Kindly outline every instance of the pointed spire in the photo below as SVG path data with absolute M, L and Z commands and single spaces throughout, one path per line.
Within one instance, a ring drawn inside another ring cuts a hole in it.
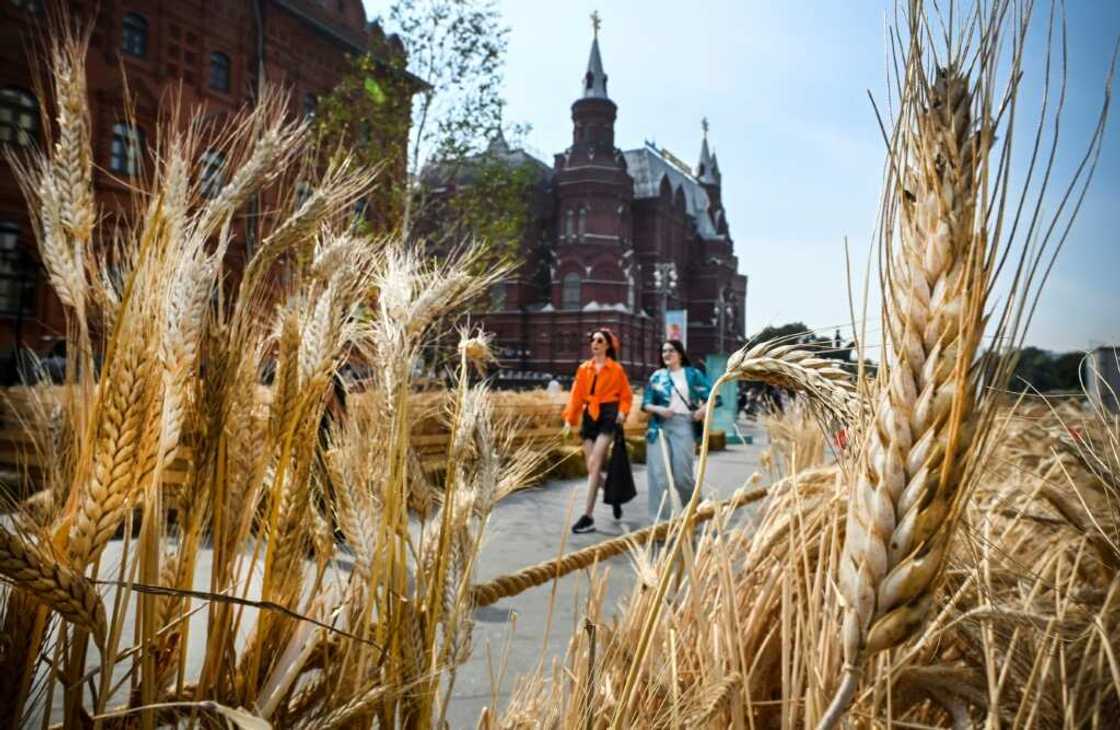
M 489 141 L 487 148 L 488 154 L 508 154 L 511 150 L 500 126 L 499 126 L 496 133 Z
M 718 182 L 715 176 L 718 172 L 718 166 L 716 165 L 714 156 L 710 153 L 707 136 L 709 127 L 708 119 L 704 117 L 701 124 L 703 132 L 703 138 L 700 158 L 697 167 L 697 177 L 701 182 L 712 183 Z
M 601 25 L 601 18 L 596 10 L 591 16 L 594 36 L 589 59 L 587 71 L 584 78 L 584 98 L 609 98 L 607 94 L 607 76 L 603 68 L 598 42 L 598 32 Z

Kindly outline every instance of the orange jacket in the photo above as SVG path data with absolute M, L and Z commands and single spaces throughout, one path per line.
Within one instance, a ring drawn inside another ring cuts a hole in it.
M 622 366 L 615 360 L 608 358 L 599 372 L 597 378 L 593 361 L 588 359 L 579 366 L 570 394 L 569 401 L 563 412 L 564 421 L 577 427 L 585 404 L 591 419 L 598 419 L 601 403 L 619 402 L 619 412 L 625 415 L 629 413 L 633 396 L 627 376 Z M 595 393 L 590 393 L 593 380 L 595 381 Z

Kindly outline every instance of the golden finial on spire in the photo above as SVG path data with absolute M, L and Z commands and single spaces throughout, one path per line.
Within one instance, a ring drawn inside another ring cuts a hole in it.
M 592 13 L 590 17 L 592 22 L 594 35 L 596 39 L 601 25 L 601 17 L 596 9 Z

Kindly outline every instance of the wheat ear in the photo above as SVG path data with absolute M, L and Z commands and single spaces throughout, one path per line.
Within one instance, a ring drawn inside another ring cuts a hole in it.
M 135 342 L 125 342 L 121 360 L 106 379 L 99 410 L 100 426 L 93 456 L 92 472 L 86 488 L 80 495 L 70 535 L 70 553 L 74 565 L 84 566 L 97 555 L 115 531 L 120 521 L 136 495 L 137 465 L 142 456 L 140 446 L 148 408 L 148 381 L 151 370 L 148 354 Z
M 890 344 L 880 376 L 882 385 L 873 425 L 869 426 L 862 463 L 850 493 L 839 585 L 844 601 L 842 640 L 845 662 L 844 680 L 819 728 L 832 727 L 844 713 L 856 689 L 861 665 L 869 656 L 903 642 L 920 626 L 930 605 L 963 496 L 970 435 L 976 419 L 977 372 L 973 364 L 984 323 L 983 304 L 987 285 L 983 254 L 985 235 L 976 218 L 976 189 L 982 144 L 974 130 L 971 93 L 967 78 L 953 67 L 939 70 L 934 84 L 927 89 L 923 107 L 915 110 L 917 128 L 903 141 L 912 156 L 900 182 L 900 245 L 893 255 L 885 298 L 885 322 Z
M 817 357 L 813 352 L 791 345 L 776 346 L 767 342 L 735 352 L 728 360 L 726 371 L 741 380 L 759 380 L 775 386 L 806 394 L 815 405 L 822 407 L 831 415 L 846 423 L 860 422 L 862 416 L 861 405 L 850 373 L 838 366 L 835 360 Z
M 107 631 L 106 613 L 101 600 L 92 584 L 82 576 L 63 564 L 41 548 L 5 530 L 0 530 L 0 572 L 21 589 L 30 594 L 72 623 L 88 631 L 98 647 L 102 647 Z

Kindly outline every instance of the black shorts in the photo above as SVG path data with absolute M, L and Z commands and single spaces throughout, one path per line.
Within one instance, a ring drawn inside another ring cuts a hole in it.
M 601 433 L 612 437 L 617 427 L 616 421 L 619 411 L 619 402 L 600 403 L 600 411 L 598 419 L 592 419 L 585 407 L 582 416 L 580 431 L 581 440 L 595 440 Z

